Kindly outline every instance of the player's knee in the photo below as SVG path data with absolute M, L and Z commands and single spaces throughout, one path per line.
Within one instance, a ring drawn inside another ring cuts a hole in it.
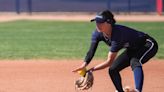
M 138 61 L 140 60 L 136 58 L 132 58 L 130 62 L 130 64 L 133 71 L 136 67 L 141 66 L 142 66 L 141 62 Z
M 117 71 L 118 73 L 117 69 L 116 69 L 112 67 L 110 67 L 108 72 L 109 72 L 110 75 L 112 75 L 116 73 Z

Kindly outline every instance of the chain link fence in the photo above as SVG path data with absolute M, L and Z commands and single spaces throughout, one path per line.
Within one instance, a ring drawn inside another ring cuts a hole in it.
M 24 12 L 30 12 L 28 13 L 37 12 L 97 12 L 101 11 L 105 9 L 110 9 L 111 11 L 120 13 L 121 12 L 129 13 L 134 12 L 144 12 L 142 13 L 156 12 L 156 0 L 0 0 L 0 12 L 15 12 L 19 14 L 19 13 Z

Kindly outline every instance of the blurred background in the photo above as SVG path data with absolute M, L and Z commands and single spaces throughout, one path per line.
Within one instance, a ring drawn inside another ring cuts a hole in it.
M 163 8 L 164 2 L 163 0 L 0 0 L 0 43 L 1 41 L 0 48 L 0 59 L 29 59 L 38 58 L 55 59 L 80 58 L 84 57 L 89 47 L 90 41 L 90 35 L 95 28 L 95 23 L 90 23 L 90 19 L 92 19 L 95 15 L 95 13 L 108 9 L 114 13 L 117 23 L 122 24 L 147 33 L 152 36 L 158 41 L 159 45 L 159 53 L 157 54 L 157 58 L 164 58 L 164 41 L 163 43 L 164 35 L 163 37 L 164 31 L 164 18 L 163 14 L 164 6 Z M 98 54 L 96 54 L 96 57 L 101 58 L 105 58 L 108 51 L 104 43 L 98 50 Z
M 38 12 L 97 12 L 101 11 L 105 9 L 108 9 L 114 12 L 120 14 L 118 13 L 132 14 L 132 13 L 156 14 L 162 15 L 164 9 L 163 4 L 164 4 L 163 0 L 0 0 L 0 12 L 14 12 L 18 14 L 23 13 L 30 13 L 30 14 Z

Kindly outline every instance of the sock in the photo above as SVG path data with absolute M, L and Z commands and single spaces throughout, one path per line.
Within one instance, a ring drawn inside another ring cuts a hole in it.
M 144 74 L 143 73 L 142 66 L 139 66 L 137 67 L 133 70 L 135 82 L 135 86 L 138 91 L 139 89 L 139 92 L 142 92 L 143 83 L 144 79 Z

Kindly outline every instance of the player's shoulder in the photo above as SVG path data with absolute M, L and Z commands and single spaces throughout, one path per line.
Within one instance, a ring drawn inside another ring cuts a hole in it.
M 96 30 L 92 32 L 92 40 L 102 40 L 103 38 L 103 33 L 101 32 L 99 32 Z
M 133 30 L 137 31 L 137 30 L 128 26 L 119 24 L 115 24 L 113 27 L 114 30 Z
M 128 29 L 130 28 L 124 25 L 116 24 L 113 26 L 113 28 L 118 30 L 119 29 Z
M 101 32 L 99 32 L 96 30 L 92 32 L 92 36 L 97 37 L 101 36 L 102 35 L 104 34 Z

